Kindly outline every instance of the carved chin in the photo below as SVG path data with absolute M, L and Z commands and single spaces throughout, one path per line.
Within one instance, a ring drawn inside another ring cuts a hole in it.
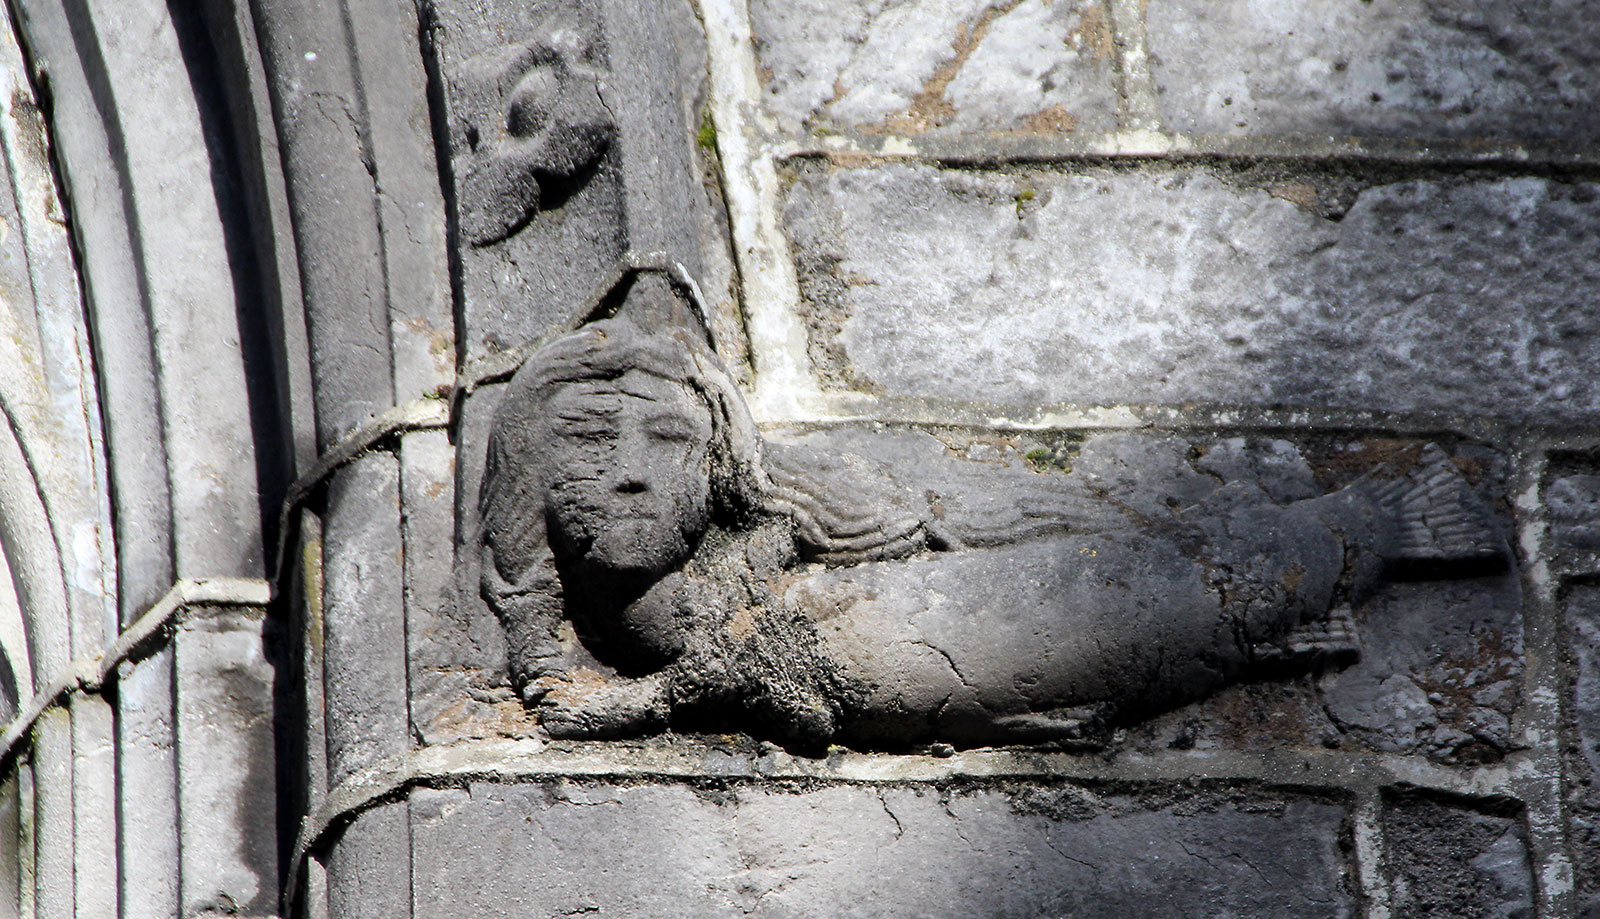
M 663 528 L 651 521 L 617 521 L 595 537 L 583 554 L 585 566 L 602 571 L 632 574 L 663 574 L 681 564 L 690 554 L 691 548 L 685 535 L 676 528 Z

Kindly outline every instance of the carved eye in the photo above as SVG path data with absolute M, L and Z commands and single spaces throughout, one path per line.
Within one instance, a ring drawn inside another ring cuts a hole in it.
M 565 423 L 559 430 L 563 438 L 578 442 L 613 439 L 617 436 L 614 426 L 588 419 Z
M 509 95 L 507 130 L 513 136 L 527 138 L 537 135 L 546 126 L 560 91 L 561 80 L 550 66 L 536 66 L 528 71 L 520 80 Z
M 671 416 L 665 416 L 653 419 L 648 423 L 647 430 L 650 435 L 656 439 L 675 442 L 689 442 L 695 439 L 697 432 L 693 424 L 687 419 Z

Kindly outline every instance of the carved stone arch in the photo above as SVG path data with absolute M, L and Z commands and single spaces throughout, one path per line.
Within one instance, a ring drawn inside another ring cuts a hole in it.
M 248 4 L 16 0 L 0 18 L 0 135 L 15 206 L 1 212 L 14 243 L 0 254 L 0 302 L 11 311 L 0 346 L 0 398 L 10 425 L 0 439 L 0 541 L 14 578 L 26 654 L 19 648 L 0 601 L 0 638 L 9 659 L 31 661 L 32 686 L 19 693 L 20 718 L 7 718 L 4 762 L 31 773 L 29 892 L 0 891 L 0 917 L 17 901 L 41 916 L 166 916 L 217 910 L 269 913 L 277 903 L 270 707 L 273 667 L 262 638 L 276 520 L 295 462 L 290 410 L 306 376 L 298 313 L 277 308 L 296 286 L 291 234 L 276 232 L 286 212 L 265 95 Z M 248 802 L 236 790 L 249 774 L 257 791 Z
M 92 809 L 109 802 L 91 789 L 115 776 L 109 756 L 89 752 L 95 743 L 109 747 L 110 710 L 98 699 L 40 714 L 42 701 L 57 698 L 75 659 L 100 648 L 115 628 L 115 569 L 106 562 L 114 556 L 101 450 L 100 414 L 81 295 L 43 118 L 19 44 L 8 21 L 0 31 L 0 73 L 6 105 L 0 113 L 0 147 L 4 154 L 4 184 L 0 194 L 0 218 L 12 240 L 0 269 L 0 308 L 6 333 L 0 340 L 0 524 L 0 547 L 7 569 L 5 601 L 0 601 L 0 640 L 19 690 L 6 735 L 7 772 L 27 773 L 27 783 L 7 781 L 6 805 L 21 817 L 23 784 L 31 788 L 32 824 L 53 820 L 63 831 L 40 839 L 25 856 L 18 846 L 6 846 L 6 873 L 21 882 L 29 872 L 41 880 L 29 893 L 0 891 L 0 900 L 30 901 L 37 912 L 78 908 L 78 884 L 63 883 L 77 860 L 110 854 L 95 851 Z M 29 716 L 37 718 L 23 737 L 16 731 Z M 90 870 L 86 879 L 101 884 L 109 877 Z M 80 899 L 92 911 L 93 896 Z

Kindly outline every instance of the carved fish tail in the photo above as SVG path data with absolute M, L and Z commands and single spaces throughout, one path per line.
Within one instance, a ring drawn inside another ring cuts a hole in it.
M 1393 539 L 1382 554 L 1388 567 L 1401 573 L 1414 572 L 1433 576 L 1471 573 L 1483 568 L 1504 567 L 1509 553 L 1503 537 L 1491 520 L 1489 510 L 1441 448 L 1432 443 L 1423 449 L 1419 464 L 1404 478 L 1376 484 L 1374 498 L 1393 522 Z
M 1351 665 L 1361 657 L 1359 638 L 1350 607 L 1341 604 L 1328 612 L 1327 617 L 1298 625 L 1287 634 L 1282 642 L 1257 644 L 1251 649 L 1257 663 L 1315 670 L 1338 669 Z

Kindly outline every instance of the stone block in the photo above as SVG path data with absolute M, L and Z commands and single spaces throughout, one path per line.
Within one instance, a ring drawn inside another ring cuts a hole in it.
M 164 919 L 180 912 L 179 873 L 172 870 L 180 859 L 177 728 L 174 704 L 174 648 L 168 645 L 140 661 L 119 665 L 116 699 L 118 730 L 123 738 L 118 750 L 117 779 L 123 795 L 119 808 L 119 862 L 122 867 L 126 919 Z M 216 733 L 185 749 L 204 749 L 202 776 L 215 782 L 225 771 L 217 763 L 248 769 L 256 763 L 238 754 L 249 746 L 244 724 L 250 715 L 248 687 L 241 700 L 231 692 L 219 693 L 208 699 L 192 699 L 190 704 L 199 703 L 208 717 L 218 714 L 205 706 L 227 701 L 231 718 L 217 718 Z M 177 637 L 186 644 L 185 657 L 191 658 L 205 638 L 185 633 Z M 237 823 L 208 814 L 210 825 L 219 826 L 225 835 L 238 832 Z M 248 683 L 249 657 L 244 666 L 227 677 Z M 206 691 L 206 686 L 196 686 L 192 665 L 186 675 L 190 690 Z M 191 707 L 189 722 L 191 732 L 196 725 Z M 217 804 L 216 796 L 196 810 Z M 200 779 L 188 777 L 191 789 Z
M 522 708 L 510 693 L 504 674 L 505 645 L 499 626 L 481 603 L 459 603 L 454 543 L 457 506 L 476 503 L 476 487 L 471 487 L 461 503 L 455 497 L 456 452 L 442 431 L 407 434 L 400 450 L 401 490 L 405 510 L 402 523 L 405 542 L 404 572 L 411 731 L 428 743 L 446 742 L 463 737 L 526 731 Z
M 564 783 L 533 785 L 473 785 L 466 789 L 419 792 L 413 796 L 417 914 L 435 917 L 502 915 L 876 917 L 1050 916 L 1124 913 L 1149 917 L 1248 916 L 1350 916 L 1356 914 L 1343 848 L 1345 808 L 1330 800 L 1263 793 L 1258 795 L 1185 787 L 1161 791 L 1096 791 L 1065 785 L 953 788 L 835 785 L 805 788 Z
M 1564 577 L 1584 577 L 1600 573 L 1600 456 L 1592 451 L 1553 451 L 1547 458 L 1541 494 L 1548 521 L 1544 552 L 1553 569 Z
M 1600 548 L 1600 476 L 1588 472 L 1560 476 L 1551 483 L 1545 494 L 1545 498 L 1551 521 L 1551 535 L 1557 543 L 1565 547 L 1588 549 Z
M 785 216 L 797 257 L 813 364 L 827 384 L 894 395 L 1007 403 L 1248 403 L 1567 420 L 1593 419 L 1600 408 L 1600 380 L 1592 373 L 1588 344 L 1600 331 L 1600 315 L 1585 307 L 1600 287 L 1600 266 L 1589 256 L 1600 238 L 1595 184 L 1495 176 L 1444 183 L 1413 179 L 1348 191 L 1348 208 L 1334 214 L 1285 184 L 1195 168 L 1134 172 L 987 175 L 887 164 L 876 168 L 801 171 L 786 194 Z
M 1569 706 L 1574 718 L 1572 743 L 1566 754 L 1570 849 L 1573 854 L 1580 915 L 1587 917 L 1600 915 L 1600 586 L 1585 582 L 1569 587 L 1564 598 L 1567 643 L 1572 667 Z
M 1519 586 L 1514 574 L 1437 583 L 1392 585 L 1357 615 L 1364 638 L 1362 659 L 1345 671 L 1327 675 L 1319 688 L 1325 711 L 1345 737 L 1359 747 L 1394 753 L 1419 753 L 1442 763 L 1461 764 L 1492 762 L 1521 747 L 1520 735 L 1510 723 L 1521 701 L 1522 645 Z
M 664 251 L 706 282 L 714 309 L 727 313 L 736 298 L 719 191 L 706 186 L 715 183 L 714 143 L 695 145 L 706 68 L 703 32 L 687 0 L 662 0 L 658 3 L 536 3 L 503 5 L 439 4 L 432 31 L 439 63 L 460 239 L 458 246 L 464 357 L 470 360 L 531 342 L 583 307 L 629 255 Z
M 910 3 L 858 2 L 851 0 L 754 0 L 750 12 L 770 107 L 787 131 L 834 127 L 913 136 L 929 131 L 1047 134 L 1109 129 L 1116 124 L 1116 99 L 1112 76 L 1114 48 L 1108 6 L 1104 0 L 1007 0 L 916 0 Z
M 1387 801 L 1383 816 L 1385 869 L 1391 888 L 1393 915 L 1399 919 L 1425 917 L 1436 919 L 1524 919 L 1533 915 L 1534 889 L 1524 826 L 1515 812 L 1479 809 L 1405 794 Z
M 1180 132 L 1585 140 L 1597 135 L 1591 102 L 1600 90 L 1600 26 L 1583 0 L 1536 0 L 1530 3 L 1473 3 L 1462 0 L 1402 0 L 1372 4 L 1338 0 L 1280 3 L 1264 0 L 1181 0 L 1148 5 L 1146 21 L 1150 60 L 1165 126 Z
M 355 817 L 328 846 L 324 862 L 327 880 L 327 916 L 353 919 L 389 919 L 420 914 L 413 907 L 411 868 L 413 848 L 409 835 L 409 805 L 403 801 L 371 809 Z

